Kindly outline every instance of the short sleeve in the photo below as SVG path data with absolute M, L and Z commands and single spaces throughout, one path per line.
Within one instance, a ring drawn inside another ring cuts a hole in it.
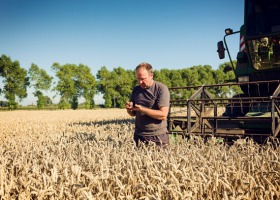
M 168 87 L 166 85 L 162 84 L 161 87 L 160 92 L 159 90 L 158 106 L 161 107 L 169 107 L 170 101 L 170 93 Z

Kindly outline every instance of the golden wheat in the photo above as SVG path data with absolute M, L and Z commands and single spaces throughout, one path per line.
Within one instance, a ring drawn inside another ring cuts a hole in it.
M 210 140 L 206 142 L 199 138 L 194 137 L 187 140 L 175 140 L 171 137 L 171 144 L 164 150 L 153 145 L 143 146 L 136 148 L 133 141 L 134 122 L 123 109 L 101 109 L 103 110 L 24 111 L 0 112 L 0 199 L 280 199 L 280 148 L 270 143 L 264 146 L 255 144 L 250 140 L 239 141 L 230 146 Z

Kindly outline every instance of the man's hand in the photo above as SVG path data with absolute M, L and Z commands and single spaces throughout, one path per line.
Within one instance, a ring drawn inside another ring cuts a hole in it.
M 128 110 L 133 111 L 137 111 L 141 112 L 143 108 L 141 105 L 135 104 L 132 102 L 126 102 L 125 108 Z
M 133 102 L 126 102 L 125 107 L 126 109 L 131 110 L 132 110 L 133 106 Z
M 136 114 L 136 112 L 134 111 L 136 111 L 134 107 L 133 106 L 133 102 L 126 102 L 125 107 L 127 109 L 127 113 L 131 116 L 135 116 Z
M 166 120 L 169 111 L 169 107 L 160 107 L 159 110 L 155 110 L 144 107 L 140 105 L 136 104 L 133 107 L 133 102 L 127 102 L 125 106 L 129 115 L 134 116 L 135 116 L 137 111 L 147 115 L 155 119 L 162 120 Z

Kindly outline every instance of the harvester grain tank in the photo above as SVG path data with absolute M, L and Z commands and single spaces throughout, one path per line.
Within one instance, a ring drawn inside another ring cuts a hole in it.
M 232 139 L 235 138 L 252 137 L 258 141 L 263 141 L 268 137 L 279 138 L 280 125 L 279 121 L 280 111 L 279 103 L 280 99 L 279 95 L 280 91 L 280 0 L 245 0 L 244 9 L 244 22 L 239 31 L 234 31 L 229 28 L 225 30 L 225 35 L 223 41 L 218 42 L 218 54 L 220 59 L 224 59 L 226 50 L 229 57 L 231 65 L 224 68 L 226 71 L 233 70 L 236 78 L 235 80 L 228 80 L 227 83 L 212 85 L 177 87 L 170 88 L 175 97 L 170 103 L 170 110 L 168 120 L 170 133 L 180 134 L 186 137 L 191 135 L 212 136 L 228 138 Z M 227 45 L 226 38 L 234 34 L 240 34 L 240 43 L 239 51 L 236 58 L 236 67 L 231 58 L 230 51 Z M 217 88 L 227 87 L 229 88 L 239 86 L 242 92 L 235 94 L 229 98 L 222 97 L 217 94 L 213 94 L 213 91 L 218 91 Z M 183 90 L 190 90 L 196 88 L 196 92 L 186 99 L 180 98 Z

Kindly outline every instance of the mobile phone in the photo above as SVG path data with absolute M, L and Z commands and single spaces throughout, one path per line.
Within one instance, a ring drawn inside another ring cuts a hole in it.
M 133 107 L 135 107 L 135 101 L 133 101 Z

